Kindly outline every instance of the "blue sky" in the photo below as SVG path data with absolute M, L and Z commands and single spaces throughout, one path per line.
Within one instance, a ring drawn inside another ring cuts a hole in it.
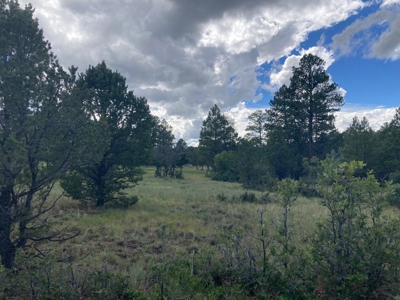
M 400 59 L 392 60 L 388 58 L 384 59 L 380 59 L 372 57 L 368 57 L 368 43 L 363 43 L 356 48 L 348 55 L 335 55 L 335 61 L 329 66 L 328 71 L 334 81 L 346 91 L 346 107 L 354 108 L 359 107 L 371 108 L 378 107 L 396 107 L 400 105 Z M 357 13 L 343 21 L 326 28 L 314 31 L 308 34 L 307 38 L 304 42 L 300 43 L 299 48 L 306 49 L 319 45 L 324 45 L 328 50 L 333 42 L 332 37 L 340 33 L 357 20 L 364 19 L 380 10 L 380 4 L 376 3 L 362 9 Z M 273 91 L 264 90 L 260 87 L 255 94 L 260 93 L 264 94 L 262 100 L 255 102 L 249 100 L 246 107 L 259 109 L 268 106 L 269 101 L 273 98 Z M 386 24 L 371 27 L 368 34 L 372 37 L 377 38 L 389 27 Z M 259 67 L 268 72 L 276 62 L 266 62 Z M 258 76 L 260 81 L 269 85 L 270 81 L 268 76 Z M 288 56 L 279 58 L 278 63 L 283 64 Z M 299 55 L 299 51 L 295 48 L 289 55 Z M 362 36 L 363 32 L 358 33 Z
M 91 65 L 95 65 L 104 60 L 109 67 L 118 71 L 127 78 L 128 85 L 136 94 L 147 98 L 153 113 L 166 120 L 173 126 L 175 136 L 195 143 L 199 136 L 202 121 L 211 107 L 216 103 L 234 122 L 239 133 L 243 135 L 247 122 L 247 116 L 256 109 L 268 107 L 269 101 L 280 85 L 289 82 L 292 67 L 297 65 L 303 53 L 312 53 L 318 55 L 326 61 L 327 70 L 334 82 L 338 83 L 345 98 L 346 103 L 337 117 L 337 127 L 343 131 L 354 116 L 367 117 L 373 128 L 377 129 L 392 118 L 396 107 L 400 104 L 400 0 L 201 0 L 119 0 L 118 5 L 108 0 L 59 0 L 55 1 L 32 0 L 39 23 L 63 66 L 76 65 L 82 73 Z M 21 0 L 22 5 L 29 1 Z

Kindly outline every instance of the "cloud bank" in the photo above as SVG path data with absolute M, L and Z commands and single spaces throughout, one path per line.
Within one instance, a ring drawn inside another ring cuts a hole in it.
M 179 0 L 122 0 L 117 2 L 105 0 L 32 0 L 41 26 L 63 65 L 76 65 L 82 72 L 90 65 L 95 65 L 104 60 L 110 68 L 117 70 L 125 76 L 130 88 L 138 95 L 147 97 L 154 114 L 166 119 L 174 128 L 175 136 L 189 141 L 198 137 L 202 120 L 214 103 L 238 120 L 237 124 L 241 129 L 244 116 L 249 110 L 243 101 L 261 99 L 262 95 L 256 92 L 263 88 L 273 89 L 289 81 L 291 67 L 299 63 L 300 56 L 290 55 L 307 37 L 310 32 L 330 27 L 348 18 L 372 3 L 359 0 L 230 0 L 183 1 Z M 348 53 L 354 45 L 354 37 L 359 30 L 366 30 L 384 17 L 387 30 L 371 45 L 370 55 L 382 58 L 395 59 L 399 57 L 399 16 L 395 0 L 385 0 L 376 15 L 354 23 L 347 29 L 335 37 L 332 48 L 335 52 Z M 258 70 L 261 64 L 277 60 L 283 57 L 288 57 L 280 70 L 271 71 L 270 86 L 260 81 Z M 316 46 L 299 52 L 317 54 L 326 60 L 328 66 L 335 60 L 332 50 L 322 46 Z M 29 2 L 24 0 L 20 4 Z

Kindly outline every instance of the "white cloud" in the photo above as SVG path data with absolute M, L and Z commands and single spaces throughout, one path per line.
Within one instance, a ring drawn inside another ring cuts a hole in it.
M 379 130 L 383 124 L 392 120 L 395 114 L 396 108 L 383 108 L 381 107 L 369 108 L 357 106 L 353 106 L 347 105 L 340 111 L 336 113 L 336 126 L 341 132 L 347 129 L 351 124 L 354 117 L 358 117 L 360 120 L 365 116 L 368 120 L 370 125 L 373 130 Z
M 383 0 L 382 5 L 383 6 L 387 6 L 395 4 L 400 4 L 400 0 Z
M 260 53 L 258 62 L 270 61 L 289 54 L 295 48 L 303 41 L 305 40 L 309 32 L 326 27 L 346 19 L 352 14 L 361 8 L 365 6 L 365 2 L 344 0 L 338 1 L 298 1 L 282 0 L 272 4 L 261 5 L 251 14 L 243 14 L 236 11 L 225 13 L 221 19 L 217 20 L 212 19 L 207 23 L 202 26 L 203 31 L 202 36 L 199 42 L 199 46 L 212 46 L 224 49 L 227 53 L 236 54 L 249 51 L 257 47 Z
M 386 0 L 381 4 L 381 9 L 376 12 L 369 15 L 363 19 L 358 19 L 340 33 L 334 36 L 332 45 L 331 45 L 334 50 L 343 55 L 348 55 L 361 48 L 366 52 L 366 56 L 384 59 L 396 60 L 400 58 L 400 5 L 398 5 L 400 1 L 390 0 Z M 377 30 L 383 31 L 383 33 L 377 36 L 376 31 Z
M 240 102 L 234 107 L 233 107 L 226 112 L 225 111 L 225 115 L 229 116 L 234 122 L 235 128 L 239 135 L 243 137 L 246 133 L 245 129 L 246 129 L 248 121 L 248 117 L 251 113 L 255 111 L 256 109 L 249 108 L 247 107 L 245 102 Z
M 248 1 L 238 0 L 208 0 L 198 1 L 166 0 L 122 0 L 117 2 L 104 0 L 32 0 L 40 25 L 44 30 L 45 37 L 51 41 L 54 51 L 64 66 L 77 65 L 81 71 L 104 60 L 111 69 L 116 69 L 126 77 L 129 88 L 135 90 L 135 94 L 146 97 L 154 111 L 173 125 L 176 138 L 194 139 L 198 138 L 202 120 L 212 105 L 216 104 L 223 110 L 231 109 L 229 113 L 234 117 L 239 131 L 243 131 L 243 115 L 249 111 L 241 101 L 260 99 L 255 93 L 261 84 L 257 76 L 257 67 L 266 61 L 272 61 L 288 55 L 304 41 L 310 32 L 332 26 L 356 13 L 369 3 L 359 0 L 259 0 Z M 301 56 L 289 56 L 282 67 L 271 76 L 271 82 L 275 85 L 286 83 L 291 75 L 291 66 L 297 64 Z M 301 52 L 319 54 L 329 65 L 333 62 L 332 53 L 322 46 L 317 46 Z M 396 39 L 394 26 L 392 31 L 382 37 L 381 45 Z M 375 53 L 385 53 L 377 45 Z M 396 1 L 384 0 L 386 6 Z M 397 50 L 391 52 L 396 57 Z M 22 4 L 28 0 L 20 0 Z
M 299 55 L 291 55 L 287 57 L 285 61 L 280 70 L 274 70 L 270 76 L 270 82 L 271 86 L 269 88 L 273 90 L 278 88 L 284 84 L 289 85 L 290 81 L 290 77 L 292 76 L 292 67 L 298 67 L 301 59 L 303 55 L 308 54 L 313 54 L 318 56 L 324 60 L 326 70 L 334 62 L 333 51 L 330 51 L 325 48 L 321 46 L 316 46 L 306 50 L 304 49 L 301 50 Z

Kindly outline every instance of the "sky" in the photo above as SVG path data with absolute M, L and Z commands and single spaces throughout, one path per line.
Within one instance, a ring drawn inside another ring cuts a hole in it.
M 312 53 L 325 59 L 327 71 L 345 98 L 345 104 L 336 117 L 336 125 L 340 131 L 345 130 L 355 116 L 368 118 L 371 126 L 376 130 L 385 122 L 390 121 L 400 103 L 400 0 L 185 0 L 34 0 L 30 1 L 20 0 L 21 7 L 29 2 L 36 8 L 35 15 L 60 62 L 65 67 L 75 65 L 81 73 L 104 60 L 109 68 L 116 70 L 126 77 L 129 88 L 138 96 L 146 97 L 154 114 L 167 121 L 173 126 L 175 137 L 184 139 L 190 144 L 196 145 L 202 122 L 211 107 L 215 104 L 234 122 L 239 134 L 244 135 L 248 115 L 255 110 L 268 108 L 275 91 L 283 84 L 289 83 L 293 66 L 297 66 L 303 54 Z

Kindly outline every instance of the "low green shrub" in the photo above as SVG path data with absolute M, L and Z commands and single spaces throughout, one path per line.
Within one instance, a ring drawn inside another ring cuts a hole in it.
M 251 192 L 246 191 L 245 193 L 239 196 L 239 197 L 242 202 L 253 203 L 257 202 L 257 198 L 255 194 Z
M 140 292 L 133 289 L 127 275 L 121 273 L 108 271 L 107 268 L 99 270 L 95 270 L 88 267 L 83 267 L 71 262 L 57 262 L 55 256 L 50 254 L 40 260 L 39 258 L 29 259 L 25 258 L 21 250 L 17 256 L 14 270 L 8 270 L 0 269 L 0 299 L 11 299 L 110 299 L 132 300 L 135 299 L 147 299 Z

